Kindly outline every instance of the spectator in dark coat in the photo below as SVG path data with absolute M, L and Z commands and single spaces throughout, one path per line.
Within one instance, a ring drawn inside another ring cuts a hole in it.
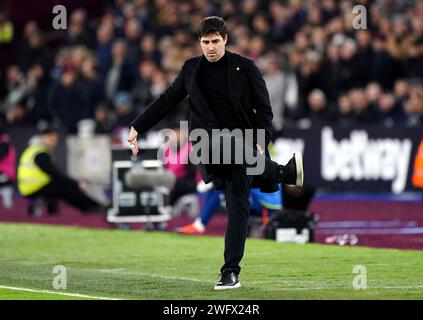
M 399 124 L 404 124 L 406 120 L 406 114 L 401 104 L 396 103 L 394 95 L 391 93 L 384 93 L 379 99 L 378 104 L 379 118 L 379 122 L 386 126 L 398 125 Z
M 332 116 L 333 114 L 329 108 L 326 97 L 322 90 L 318 89 L 313 89 L 308 96 L 308 103 L 310 111 L 309 117 L 313 125 L 319 126 L 326 125 L 332 122 Z
M 125 40 L 118 40 L 113 44 L 112 55 L 112 62 L 111 66 L 106 75 L 105 82 L 105 93 L 110 102 L 118 91 L 131 91 L 133 87 L 135 78 L 135 69 L 128 60 L 127 51 L 127 46 Z
M 110 110 L 109 106 L 104 102 L 101 102 L 96 106 L 95 111 L 95 133 L 98 134 L 111 134 L 113 130 L 114 126 L 115 117 L 114 113 Z
M 336 119 L 336 124 L 343 126 L 350 126 L 354 124 L 355 118 L 355 116 L 353 112 L 351 102 L 347 93 L 343 93 L 339 96 L 338 100 L 338 104 L 337 102 L 338 107 Z
M 97 41 L 97 45 L 95 51 L 99 66 L 99 72 L 104 79 L 112 62 L 112 51 L 113 33 L 113 29 L 110 25 L 104 24 L 99 26 L 96 33 Z
M 153 61 L 157 66 L 161 66 L 161 63 L 162 55 L 158 49 L 157 48 L 157 43 L 154 34 L 145 34 L 142 38 L 140 42 L 140 54 L 137 60 L 139 64 L 140 63 L 145 62 L 143 61 L 149 60 Z
M 341 74 L 341 66 L 339 58 L 339 46 L 335 42 L 331 42 L 326 49 L 325 56 L 323 60 L 322 66 L 319 72 L 321 74 L 321 78 L 324 79 L 324 90 L 327 95 L 329 101 L 335 102 L 341 90 L 340 80 Z
M 94 110 L 97 104 L 104 99 L 103 84 L 100 77 L 98 73 L 98 69 L 97 62 L 94 57 L 89 57 L 82 62 L 81 71 L 81 79 L 80 84 L 81 96 L 83 100 L 84 104 L 84 117 L 90 118 L 94 118 Z
M 387 89 L 392 88 L 397 72 L 396 73 L 397 64 L 391 56 L 386 49 L 386 45 L 383 36 L 376 36 L 373 40 L 373 52 L 372 63 L 370 71 L 370 80 L 378 82 L 382 85 L 382 87 Z
M 364 124 L 375 123 L 377 120 L 377 112 L 374 108 L 368 101 L 365 94 L 364 90 L 359 88 L 353 88 L 349 93 L 349 98 L 351 102 L 352 109 L 355 115 L 355 119 L 357 123 Z
M 366 75 L 368 71 L 366 69 L 367 62 L 365 61 L 365 57 L 357 55 L 357 46 L 356 42 L 352 39 L 348 39 L 341 45 L 340 52 L 340 72 L 341 90 L 348 90 L 355 87 L 363 87 L 366 83 L 367 76 Z
M 20 52 L 19 66 L 23 72 L 27 72 L 32 66 L 37 65 L 41 65 L 46 72 L 50 72 L 49 71 L 51 67 L 51 62 L 52 58 L 49 50 L 45 47 L 43 35 L 40 30 L 36 29 L 29 32 L 27 37 L 24 41 L 22 48 Z
M 76 133 L 77 129 L 77 122 L 81 120 L 85 117 L 86 113 L 85 105 L 81 93 L 80 88 L 77 82 L 77 72 L 73 69 L 69 69 L 64 72 L 61 77 L 59 82 L 56 82 L 53 86 L 49 100 L 49 108 L 56 118 L 58 118 L 69 134 L 70 133 Z
M 87 20 L 87 14 L 86 10 L 81 8 L 74 10 L 71 14 L 69 23 L 63 43 L 64 46 L 69 46 L 80 45 L 92 48 L 93 46 L 93 41 Z

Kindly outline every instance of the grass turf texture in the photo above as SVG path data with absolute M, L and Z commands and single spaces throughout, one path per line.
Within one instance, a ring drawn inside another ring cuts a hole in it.
M 248 239 L 240 278 L 242 289 L 219 291 L 213 290 L 223 259 L 223 237 L 187 236 L 161 232 L 152 232 L 109 230 L 22 224 L 0 224 L 0 286 L 6 286 L 55 291 L 52 286 L 54 265 L 63 265 L 68 269 L 67 289 L 60 292 L 124 299 L 414 299 L 423 299 L 423 252 L 407 250 L 379 249 L 360 247 L 344 247 L 314 244 L 299 245 L 278 243 L 272 240 Z M 72 297 L 41 293 L 16 291 L 0 288 L 0 299 L 79 299 Z M 367 290 L 354 290 L 352 284 L 355 275 L 352 268 L 356 265 L 364 265 L 367 269 Z

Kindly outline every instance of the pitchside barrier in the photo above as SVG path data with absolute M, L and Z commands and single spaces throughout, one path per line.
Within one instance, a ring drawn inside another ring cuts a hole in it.
M 273 159 L 281 163 L 285 163 L 294 151 L 302 151 L 304 160 L 305 184 L 312 185 L 329 191 L 342 192 L 378 192 L 399 194 L 405 192 L 422 191 L 423 185 L 423 128 L 393 127 L 389 128 L 369 126 L 355 127 L 327 127 L 314 127 L 307 129 L 286 129 L 281 137 L 276 138 L 274 145 L 276 155 Z
M 398 194 L 410 191 L 421 191 L 423 187 L 423 171 L 422 167 L 423 151 L 423 128 L 362 126 L 348 127 L 312 127 L 307 129 L 291 128 L 284 129 L 282 135 L 274 138 L 275 155 L 273 159 L 280 163 L 286 163 L 295 151 L 302 151 L 304 158 L 305 184 L 322 188 L 327 191 L 372 192 L 389 192 Z M 91 142 L 81 139 L 75 141 L 75 137 L 67 136 L 68 144 L 60 143 L 56 151 L 56 158 L 60 166 L 72 176 L 82 179 L 100 180 L 111 183 L 111 170 L 114 159 L 111 153 L 112 147 L 105 141 L 110 139 L 106 136 L 95 136 Z M 17 126 L 10 129 L 9 133 L 19 155 L 22 153 L 30 137 L 37 132 L 34 128 L 23 126 Z M 122 148 L 118 160 L 130 160 L 130 149 Z M 66 139 L 62 131 L 60 135 L 61 143 Z M 70 165 L 66 162 L 75 162 Z

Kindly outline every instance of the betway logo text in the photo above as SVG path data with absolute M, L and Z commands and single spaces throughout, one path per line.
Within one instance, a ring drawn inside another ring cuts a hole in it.
M 405 189 L 412 144 L 411 140 L 407 139 L 369 139 L 368 135 L 366 131 L 358 130 L 352 131 L 349 138 L 338 141 L 334 138 L 332 129 L 325 126 L 322 130 L 322 153 L 321 170 L 323 179 L 331 181 L 338 178 L 343 181 L 354 180 L 377 180 L 392 181 L 392 192 L 399 193 Z

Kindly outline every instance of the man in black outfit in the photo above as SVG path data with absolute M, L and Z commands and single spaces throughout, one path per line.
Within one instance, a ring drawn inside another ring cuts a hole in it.
M 230 164 L 200 162 L 199 169 L 205 183 L 213 182 L 214 188 L 224 190 L 228 215 L 228 221 L 225 239 L 224 264 L 221 269 L 221 277 L 215 287 L 216 290 L 241 287 L 238 278 L 241 269 L 239 264 L 243 256 L 248 229 L 249 209 L 249 188 L 259 188 L 263 192 L 274 192 L 279 189 L 278 183 L 303 186 L 303 175 L 302 156 L 297 152 L 285 166 L 279 164 L 271 160 L 267 146 L 271 139 L 273 115 L 266 86 L 261 74 L 252 60 L 226 50 L 227 36 L 225 22 L 221 17 L 206 17 L 201 21 L 198 35 L 203 53 L 203 55 L 186 61 L 177 77 L 166 91 L 133 121 L 128 140 L 134 155 L 138 154 L 137 136 L 146 132 L 161 120 L 187 96 L 191 108 L 190 129 L 202 128 L 207 132 L 212 154 L 218 150 L 222 158 L 226 152 L 231 154 Z M 265 163 L 264 172 L 255 175 L 247 174 L 247 168 L 250 163 L 235 161 L 234 154 L 240 147 L 238 138 L 231 136 L 230 150 L 225 150 L 221 139 L 212 141 L 212 129 L 232 129 L 254 129 L 254 141 L 248 145 L 242 142 L 244 148 L 250 148 L 257 160 Z M 265 133 L 265 139 L 259 139 L 259 128 Z M 263 141 L 262 146 L 257 142 Z

